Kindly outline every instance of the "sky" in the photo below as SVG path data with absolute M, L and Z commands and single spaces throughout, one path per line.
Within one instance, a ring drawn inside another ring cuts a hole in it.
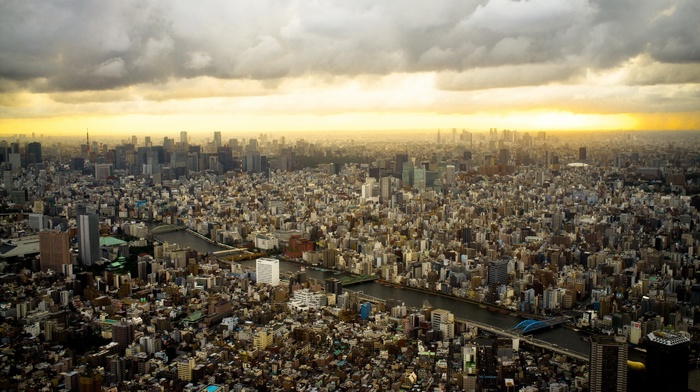
M 521 130 L 667 130 L 700 129 L 700 1 L 694 0 L 519 0 L 416 1 L 412 0 L 294 1 L 159 1 L 29 0 L 25 1 L 0 1 L 0 135 L 35 132 L 48 135 L 101 134 L 213 133 L 241 131 L 451 129 L 486 130 L 490 128 Z

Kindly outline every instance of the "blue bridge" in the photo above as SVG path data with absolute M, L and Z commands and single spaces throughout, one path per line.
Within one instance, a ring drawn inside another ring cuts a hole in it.
M 556 326 L 566 323 L 570 320 L 570 317 L 557 317 L 549 319 L 541 320 L 528 319 L 520 322 L 515 327 L 511 329 L 511 332 L 518 333 L 522 335 L 535 332 L 547 328 L 553 328 Z

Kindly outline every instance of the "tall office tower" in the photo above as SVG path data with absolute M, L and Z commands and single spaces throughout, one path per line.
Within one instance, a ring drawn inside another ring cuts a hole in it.
M 449 186 L 453 185 L 455 181 L 456 177 L 456 167 L 453 165 L 448 165 L 446 166 L 445 177 L 445 184 Z
M 441 134 L 439 128 L 437 132 L 437 136 L 436 140 L 437 144 L 440 144 L 442 140 L 441 139 Z
M 593 335 L 591 339 L 590 360 L 589 391 L 594 392 L 625 392 L 627 389 L 627 343 L 623 340 L 617 340 L 614 336 L 600 335 Z
M 426 169 L 423 167 L 415 167 L 413 171 L 413 182 L 412 186 L 416 189 L 421 190 L 425 190 L 427 185 L 426 173 Z
M 183 146 L 187 146 L 188 144 L 188 135 L 186 131 L 181 131 L 180 134 L 180 144 Z
M 138 140 L 136 135 L 132 135 L 131 138 L 131 144 L 134 144 L 132 145 L 137 146 L 137 140 Z
M 97 215 L 93 214 L 78 215 L 78 235 L 79 255 L 83 265 L 91 265 L 100 259 L 99 238 L 99 223 Z
M 42 271 L 52 270 L 56 272 L 63 272 L 63 265 L 69 264 L 71 263 L 69 242 L 69 236 L 68 232 L 49 232 L 45 231 L 39 233 L 40 259 L 40 263 Z
M 214 134 L 214 140 L 215 148 L 221 147 L 222 145 L 222 139 L 221 132 L 219 131 L 215 131 Z
M 414 178 L 414 167 L 413 163 L 409 162 L 405 162 L 403 163 L 402 172 L 402 177 L 403 185 L 405 186 L 409 186 L 413 184 Z
M 146 147 L 152 147 L 152 141 L 150 136 L 145 136 L 144 143 Z
M 245 157 L 245 171 L 249 173 L 260 173 L 262 170 L 262 158 L 260 153 L 255 149 L 247 149 Z
M 580 147 L 579 150 L 579 160 L 581 161 L 585 161 L 587 158 L 587 151 L 586 147 Z
M 441 339 L 449 339 L 454 338 L 454 315 L 447 310 L 441 309 L 437 309 L 432 311 L 431 316 L 431 321 L 432 327 L 434 331 L 441 331 Z
M 401 154 L 396 154 L 395 159 L 394 173 L 402 173 L 403 169 L 403 164 L 408 161 L 408 154 L 406 153 L 399 153 Z
M 33 142 L 26 145 L 26 163 L 31 164 L 42 163 L 42 157 L 41 144 L 37 142 Z
M 133 342 L 134 338 L 135 331 L 135 327 L 133 323 L 122 320 L 122 321 L 115 323 L 112 327 L 112 341 L 118 344 L 120 353 L 124 353 L 127 347 Z
M 380 201 L 383 203 L 388 204 L 391 199 L 393 189 L 392 183 L 393 177 L 381 177 L 379 184 L 379 191 Z
M 256 278 L 258 283 L 263 283 L 275 286 L 279 285 L 279 260 L 270 258 L 260 258 L 256 260 Z
M 653 391 L 688 391 L 688 373 L 689 341 L 687 337 L 675 333 L 660 331 L 654 331 L 647 335 L 648 343 L 647 348 L 646 369 L 648 390 Z
M 499 150 L 498 161 L 498 163 L 502 165 L 506 165 L 509 163 L 510 159 L 510 153 L 509 149 L 505 148 L 503 148 Z
M 4 171 L 3 172 L 3 181 L 5 189 L 7 193 L 11 193 L 13 191 L 14 181 L 12 172 L 8 170 Z

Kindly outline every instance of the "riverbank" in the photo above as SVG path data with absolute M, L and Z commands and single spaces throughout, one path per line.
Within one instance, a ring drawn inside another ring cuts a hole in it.
M 305 268 L 322 272 L 332 272 L 336 275 L 340 275 L 336 277 L 345 287 L 347 287 L 363 283 L 376 281 L 380 278 L 374 275 L 358 275 L 343 271 L 316 266 L 305 262 L 287 258 L 280 256 L 279 259 L 286 262 L 304 267 Z
M 457 300 L 484 308 L 492 312 L 496 312 L 505 315 L 509 315 L 514 318 L 543 320 L 548 318 L 545 316 L 530 314 L 511 309 L 504 307 L 478 301 L 467 298 L 461 297 L 432 290 L 421 288 L 404 285 L 391 282 L 381 279 L 377 279 L 375 283 L 399 289 L 405 289 L 428 294 L 440 296 L 446 298 Z
M 235 247 L 225 244 L 218 242 L 203 235 L 188 228 L 184 229 L 189 233 L 197 237 L 210 243 L 224 248 L 231 249 L 236 249 Z

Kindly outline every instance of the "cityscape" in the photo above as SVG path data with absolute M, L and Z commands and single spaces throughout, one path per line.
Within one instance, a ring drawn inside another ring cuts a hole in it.
M 537 392 L 700 391 L 700 37 L 698 0 L 500 0 L 270 1 L 73 0 L 0 2 L 0 391 L 82 392 L 157 391 L 218 392 L 282 391 Z
M 461 390 L 576 391 L 645 388 L 686 391 L 696 380 L 700 284 L 698 280 L 698 191 L 700 138 L 696 132 L 525 132 L 491 129 L 484 131 L 449 129 L 414 134 L 410 141 L 387 133 L 326 140 L 263 133 L 239 138 L 218 133 L 196 141 L 185 132 L 157 141 L 136 135 L 108 143 L 85 135 L 84 143 L 46 142 L 21 134 L 0 143 L 3 172 L 1 302 L 2 390 L 416 390 Z

